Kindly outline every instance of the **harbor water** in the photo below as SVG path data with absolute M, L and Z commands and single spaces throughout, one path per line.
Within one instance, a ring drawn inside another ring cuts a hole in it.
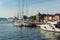
M 9 22 L 11 23 L 7 22 L 9 23 L 4 22 L 6 23 L 2 22 L 4 23 L 0 23 L 0 40 L 60 40 L 60 33 L 49 32 L 41 30 L 40 29 L 39 27 L 16 27 L 12 24 L 14 23 Z

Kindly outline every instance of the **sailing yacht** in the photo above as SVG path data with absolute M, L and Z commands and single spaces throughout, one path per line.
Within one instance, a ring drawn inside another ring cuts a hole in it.
M 17 26 L 21 26 L 22 22 L 23 24 L 23 19 L 19 17 L 21 16 L 19 15 L 20 13 L 20 0 L 18 0 L 18 12 L 17 16 L 18 20 L 15 20 L 14 25 Z
M 16 26 L 21 26 L 24 22 L 21 18 L 20 20 L 16 20 L 14 24 Z
M 23 23 L 25 25 L 26 24 L 24 18 L 24 0 L 22 0 L 22 15 L 19 15 L 20 13 L 20 0 L 18 0 L 18 10 L 19 8 L 18 12 L 18 17 L 19 19 L 15 21 L 14 25 L 17 26 L 21 26 Z M 19 17 L 20 16 L 22 17 Z

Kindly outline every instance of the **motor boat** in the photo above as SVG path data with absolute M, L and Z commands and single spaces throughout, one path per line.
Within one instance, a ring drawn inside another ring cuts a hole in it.
M 60 32 L 60 21 L 58 21 L 57 24 L 54 24 L 49 22 L 45 24 L 40 25 L 36 25 L 39 26 L 42 30 L 49 31 L 56 32 Z

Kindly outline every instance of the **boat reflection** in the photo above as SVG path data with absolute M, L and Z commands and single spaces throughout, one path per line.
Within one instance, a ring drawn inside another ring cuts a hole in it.
M 60 33 L 51 32 L 40 30 L 41 33 L 44 34 L 45 38 L 47 38 L 49 40 L 60 40 Z

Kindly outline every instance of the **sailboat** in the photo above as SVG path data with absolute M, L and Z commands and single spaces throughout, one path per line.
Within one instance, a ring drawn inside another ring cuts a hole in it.
M 24 15 L 23 16 L 24 13 L 24 0 L 22 0 L 22 16 L 20 17 L 19 18 L 20 10 L 20 0 L 18 0 L 18 10 L 19 8 L 18 13 L 18 20 L 15 20 L 15 21 L 14 25 L 17 26 L 27 25 L 25 22 L 24 17 L 23 19 Z

